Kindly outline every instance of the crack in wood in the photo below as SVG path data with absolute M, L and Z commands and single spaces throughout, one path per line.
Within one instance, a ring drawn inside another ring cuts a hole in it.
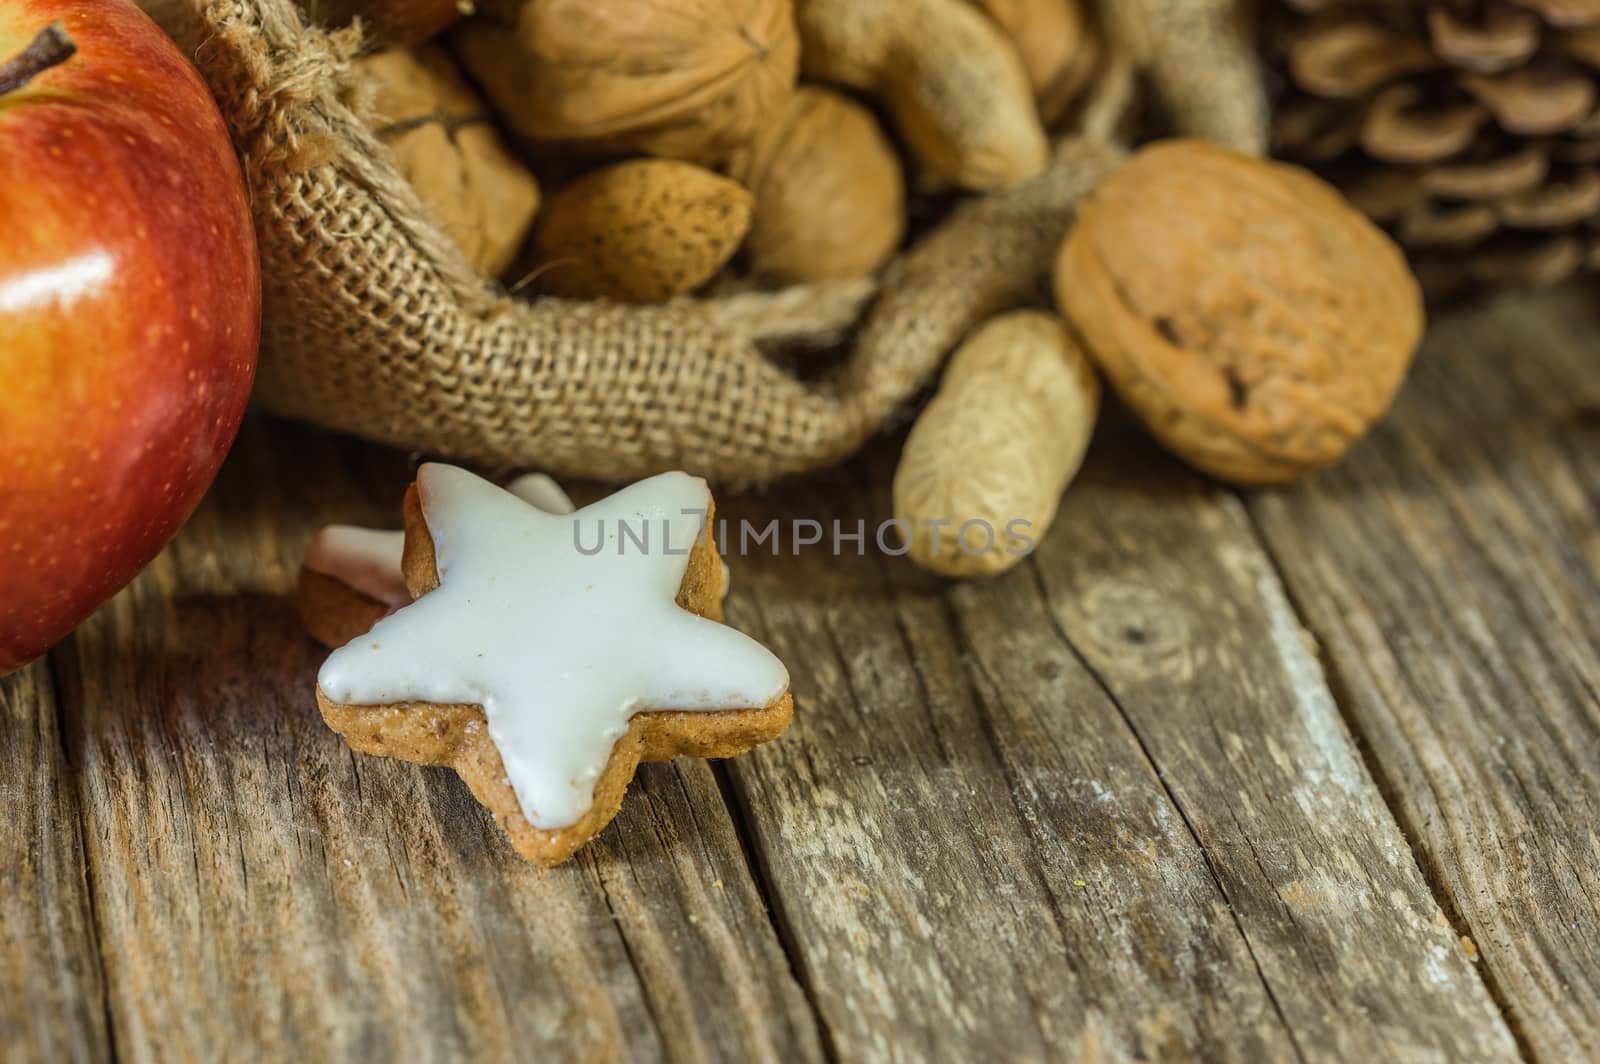
M 1047 608 L 1046 613 L 1059 638 L 1107 698 L 1138 747 L 1152 776 L 1181 820 L 1188 834 L 1202 857 L 1213 884 L 1224 901 L 1233 924 L 1249 956 L 1262 989 L 1299 1061 L 1308 1059 L 1271 983 L 1266 976 L 1255 947 L 1240 918 L 1217 866 L 1216 858 L 1205 844 L 1185 808 L 1167 781 L 1150 748 L 1116 693 Z M 1025 564 L 1041 599 L 1048 604 L 1049 594 L 1035 560 L 1030 557 Z
M 1341 667 L 1328 653 L 1322 637 L 1299 601 L 1268 538 L 1264 535 L 1251 508 L 1246 505 L 1251 531 L 1262 553 L 1272 567 L 1283 593 L 1300 624 L 1312 634 L 1315 652 L 1326 684 L 1343 721 L 1354 740 L 1353 745 L 1386 808 L 1398 824 L 1408 851 L 1431 895 L 1457 936 L 1466 939 L 1470 926 L 1462 915 L 1433 855 L 1415 843 L 1422 833 L 1412 822 L 1405 807 L 1396 797 L 1398 792 L 1384 765 L 1373 757 L 1361 723 L 1350 710 L 1351 697 Z M 1490 965 L 1480 962 L 1473 968 L 1516 1043 L 1520 1060 L 1531 1061 L 1538 1059 L 1506 994 Z
M 732 778 L 727 763 L 715 763 L 712 768 L 739 840 L 745 868 L 757 888 L 763 909 L 788 965 L 790 975 L 801 990 L 816 1025 L 824 1060 L 836 1064 L 842 1059 L 834 1042 L 832 1033 L 819 1005 L 815 989 L 802 964 L 802 955 L 792 928 L 773 893 L 771 875 L 761 854 L 743 802 L 738 795 L 738 785 Z

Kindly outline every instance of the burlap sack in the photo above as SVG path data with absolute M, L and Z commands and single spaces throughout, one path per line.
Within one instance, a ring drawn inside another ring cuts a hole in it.
M 821 383 L 802 383 L 767 360 L 753 341 L 816 309 L 806 291 L 646 308 L 545 299 L 520 302 L 474 274 L 448 238 L 437 229 L 350 106 L 350 63 L 359 39 L 306 27 L 290 0 L 213 0 L 197 10 L 200 24 L 176 34 L 190 46 L 232 129 L 251 191 L 263 262 L 264 322 L 257 398 L 272 411 L 396 445 L 493 465 L 534 466 L 567 475 L 626 480 L 668 468 L 686 468 L 722 481 L 762 481 L 835 463 L 849 455 L 915 395 L 945 355 L 979 320 L 1036 296 L 1078 200 L 1120 156 L 1120 150 L 1086 139 L 1063 143 L 1047 173 L 1016 192 L 970 201 L 891 266 L 844 365 Z

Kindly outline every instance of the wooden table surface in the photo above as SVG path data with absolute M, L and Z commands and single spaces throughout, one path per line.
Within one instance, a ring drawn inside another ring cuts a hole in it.
M 1600 1054 L 1600 318 L 1590 295 L 1569 290 L 1459 309 L 1438 322 L 1393 417 L 1340 468 L 1294 490 L 1237 494 L 1186 471 L 1113 416 L 1039 552 L 1003 579 L 951 586 L 882 555 L 736 558 L 730 620 L 770 643 L 791 667 L 799 711 L 786 737 L 738 760 L 646 766 L 615 823 L 569 864 L 548 873 L 520 862 L 453 773 L 352 754 L 320 721 L 311 693 L 321 653 L 299 630 L 289 593 L 309 534 L 329 520 L 395 524 L 408 457 L 287 423 L 254 417 L 209 499 L 172 549 L 48 658 L 0 685 L 0 1058 L 29 1060 L 880 1059 L 1595 1060 Z M 829 476 L 720 503 L 731 517 L 885 518 L 896 440 Z

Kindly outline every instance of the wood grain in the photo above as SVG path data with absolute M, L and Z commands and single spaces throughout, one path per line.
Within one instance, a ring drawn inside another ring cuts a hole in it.
M 790 736 L 730 765 L 789 943 L 841 1057 L 1041 1058 L 1061 1054 L 1113 1059 L 1514 1059 L 1516 1047 L 1354 751 L 1293 613 L 1237 502 L 1118 433 L 1093 455 L 1057 526 L 1030 562 L 995 581 L 948 587 L 891 558 L 754 556 L 738 560 L 730 618 L 763 634 L 792 667 L 799 709 Z M 883 520 L 888 460 L 758 504 L 746 515 L 757 527 L 773 516 Z
M 1251 510 L 1324 650 L 1341 696 L 1405 830 L 1476 949 L 1524 1044 L 1545 1061 L 1600 1059 L 1600 652 L 1600 320 L 1592 295 L 1571 289 L 1551 295 L 1510 297 L 1455 312 L 1435 327 L 1393 417 L 1344 464 L 1299 490 L 1254 498 Z
M 1116 460 L 1095 463 L 1061 528 L 1034 557 L 1053 617 L 1121 709 L 1203 849 L 1276 1002 L 1305 1056 L 1343 1060 L 1399 1059 L 1502 1060 L 1516 1056 L 1515 1044 L 1366 770 L 1341 720 L 1310 643 L 1235 497 L 1179 470 L 1174 462 L 1108 433 Z
M 816 1025 L 775 938 L 712 770 L 703 762 L 648 766 L 616 823 L 576 860 L 547 873 L 518 859 L 453 773 L 352 754 L 319 718 L 310 693 L 321 653 L 300 630 L 288 598 L 303 543 L 318 524 L 334 518 L 393 525 L 409 473 L 393 456 L 289 426 L 255 420 L 201 511 L 170 550 L 78 634 L 62 669 L 65 715 L 83 809 L 116 1048 L 125 1060 L 304 1059 L 815 1059 L 820 1053 Z
M 46 663 L 38 662 L 0 681 L 0 1060 L 96 1061 L 110 1058 L 98 954 L 95 949 L 77 805 L 69 780 L 57 726 L 55 694 Z

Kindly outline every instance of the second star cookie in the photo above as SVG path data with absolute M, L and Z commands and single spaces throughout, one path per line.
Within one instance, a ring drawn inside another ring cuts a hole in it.
M 427 463 L 405 499 L 404 575 L 414 599 L 329 656 L 318 676 L 317 699 L 325 720 L 359 751 L 454 767 L 503 827 L 520 855 L 548 866 L 564 860 L 614 818 L 638 762 L 678 756 L 728 757 L 779 735 L 793 715 L 786 668 L 765 646 L 719 621 L 724 574 L 710 533 L 713 503 L 704 481 L 678 472 L 652 477 L 567 516 L 547 513 L 465 470 Z

